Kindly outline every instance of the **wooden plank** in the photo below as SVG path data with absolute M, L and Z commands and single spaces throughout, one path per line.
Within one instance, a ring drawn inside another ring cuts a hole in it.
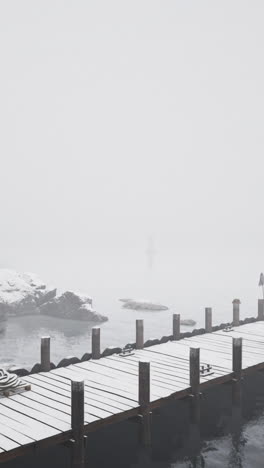
M 87 366 L 85 367 L 76 364 L 76 365 L 65 368 L 61 371 L 62 375 L 66 371 L 80 372 L 80 369 L 88 375 L 85 379 L 89 378 L 89 382 L 93 381 L 107 386 L 112 389 L 113 393 L 119 394 L 122 390 L 122 394 L 127 396 L 131 398 L 135 401 L 137 401 L 137 392 L 138 390 L 137 385 L 130 381 L 128 382 L 125 380 L 120 380 L 120 378 L 107 376 L 101 372 L 92 372 Z M 159 389 L 156 385 L 152 385 L 151 393 L 151 397 L 152 401 L 156 399 L 163 398 L 168 396 L 168 391 L 159 387 Z
M 33 419 L 44 424 L 49 427 L 55 430 L 57 434 L 64 430 L 69 430 L 68 425 L 46 414 L 41 412 L 41 410 L 35 410 L 24 404 L 21 404 L 21 402 L 16 401 L 14 397 L 9 397 L 11 398 L 6 398 L 1 400 L 1 404 L 21 414 L 28 416 Z
M 213 352 L 216 357 L 216 362 L 220 359 L 224 362 L 230 362 L 230 357 L 232 360 L 232 350 L 230 354 L 228 349 L 224 350 L 223 346 L 219 346 L 214 343 L 214 344 L 207 345 L 205 346 L 202 341 L 197 338 L 196 340 L 192 340 L 192 343 L 196 345 L 201 347 L 201 354 L 202 358 L 200 359 L 204 360 L 204 356 L 208 356 L 209 360 Z M 260 361 L 257 356 L 252 353 L 253 352 L 248 353 L 248 352 L 243 353 L 243 367 L 245 368 L 253 366 L 260 362 Z M 209 355 L 210 352 L 210 357 Z
M 99 375 L 101 380 L 105 381 L 106 378 L 110 379 L 109 382 L 113 383 L 117 388 L 121 388 L 127 392 L 133 391 L 133 397 L 135 394 L 135 400 L 137 397 L 138 388 L 137 381 L 137 375 L 130 373 L 122 373 L 118 371 L 114 371 L 113 369 L 109 369 L 105 368 L 102 370 L 98 368 L 91 370 L 90 367 L 82 366 L 79 364 L 75 367 L 79 367 L 88 372 L 90 372 L 91 378 L 93 379 L 95 375 Z M 151 395 L 152 400 L 162 398 L 168 395 L 170 391 L 166 386 L 161 383 L 152 382 Z
M 14 421 L 16 425 L 16 423 L 20 423 L 25 426 L 25 430 L 24 434 L 30 437 L 35 438 L 36 441 L 50 437 L 55 436 L 60 432 L 58 431 L 26 415 L 16 411 L 16 410 L 1 404 L 0 407 L 0 416 L 3 415 L 9 418 L 10 421 Z
M 89 380 L 89 385 L 95 384 L 95 389 L 97 384 L 100 389 L 105 389 L 115 394 L 120 395 L 132 401 L 137 402 L 136 397 L 136 391 L 129 390 L 121 388 L 115 380 L 107 378 L 103 378 L 103 377 L 97 374 L 91 372 L 87 369 L 83 369 L 81 373 L 79 369 L 74 367 L 70 367 L 56 369 L 56 374 L 67 377 L 74 378 L 74 373 L 79 373 L 77 374 L 83 375 L 87 383 Z
M 180 374 L 180 371 L 177 372 L 172 366 L 166 366 L 165 364 L 157 363 L 150 357 L 151 365 L 152 375 L 161 375 L 166 381 L 166 379 L 174 385 L 179 381 L 179 389 L 184 388 L 184 384 L 188 383 L 188 379 L 187 372 L 185 375 L 184 373 Z M 143 358 L 136 357 L 130 356 L 132 357 L 126 358 L 126 365 L 131 366 L 136 370 L 138 366 L 138 362 Z M 122 365 L 122 358 L 110 357 L 106 358 L 109 362 L 110 367 L 114 366 Z
M 85 408 L 87 413 L 87 408 L 92 407 L 93 407 L 104 410 L 110 414 L 117 414 L 123 411 L 124 409 L 124 408 L 118 409 L 116 407 L 112 406 L 108 399 L 107 405 L 105 402 L 104 402 L 96 400 L 96 399 L 89 396 L 85 386 Z M 50 382 L 57 389 L 59 389 L 55 391 L 65 391 L 63 390 L 69 391 L 71 385 L 71 381 L 70 379 L 66 380 L 65 379 L 63 383 L 63 379 L 60 380 L 52 378 L 48 373 L 44 377 L 46 378 L 46 382 L 48 383 Z M 125 411 L 130 409 L 130 407 L 125 407 L 125 410 Z
M 234 329 L 234 330 L 227 333 L 222 331 L 219 331 L 215 333 L 215 336 L 218 337 L 220 336 L 228 338 L 228 337 L 237 336 L 243 336 L 244 339 L 246 339 L 253 344 L 254 342 L 256 345 L 260 344 L 258 345 L 264 344 L 264 339 L 263 335 L 259 334 L 254 334 L 247 331 L 242 331 Z
M 28 431 L 28 427 L 26 425 L 14 420 L 4 415 L 1 410 L 0 419 L 0 426 L 4 436 L 5 434 L 5 429 L 9 430 L 9 429 L 16 433 L 17 433 L 17 443 L 23 444 L 22 439 L 20 440 L 21 436 L 23 439 L 24 437 L 30 441 L 30 442 L 27 443 L 32 443 L 36 442 L 36 435 L 33 437 L 31 428 Z
M 180 357 L 167 354 L 160 353 L 156 351 L 151 349 L 151 346 L 150 348 L 146 348 L 142 353 L 144 353 L 144 357 L 148 355 L 152 362 L 156 362 L 166 366 L 170 368 L 172 367 L 179 371 L 182 374 L 188 376 L 189 374 L 189 363 L 187 359 L 180 358 Z M 137 352 L 136 357 L 138 359 L 143 357 L 141 353 L 142 352 Z
M 59 383 L 54 383 L 45 376 L 47 375 L 38 375 L 45 384 L 45 387 L 55 392 L 63 395 L 66 396 L 70 395 L 70 387 L 66 385 L 65 387 Z M 94 405 L 90 402 L 88 401 L 85 406 L 85 414 L 87 414 L 87 418 L 86 422 L 89 422 L 89 415 L 97 416 L 99 418 L 105 418 L 110 416 L 114 413 L 112 412 L 103 410 Z
M 0 433 L 0 446 L 3 452 L 4 451 L 9 451 L 20 447 L 20 445 L 15 442 L 7 437 L 6 437 Z
M 36 401 L 38 396 L 43 399 L 46 399 L 48 402 L 48 406 L 58 408 L 62 413 L 71 414 L 70 401 L 69 397 L 61 396 L 59 388 L 53 387 L 52 391 L 47 388 L 47 383 L 43 380 L 39 380 L 35 379 L 32 383 L 33 387 L 31 394 Z M 91 423 L 98 420 L 99 418 L 90 414 L 86 411 L 86 423 Z M 68 409 L 66 412 L 66 407 Z M 58 400 L 59 397 L 59 402 Z
M 225 371 L 217 366 L 215 360 L 214 361 L 214 377 L 220 377 L 230 372 L 230 369 L 229 371 Z M 159 359 L 165 359 L 171 363 L 169 364 L 173 364 L 173 357 L 165 355 L 166 356 L 159 355 L 158 353 L 154 353 L 152 354 L 158 356 Z M 188 365 L 184 368 L 186 369 L 181 369 L 179 372 L 183 375 L 189 380 L 189 362 Z M 211 376 L 205 377 L 204 375 L 204 378 L 208 378 L 210 381 L 212 377 Z M 231 370 L 231 362 L 230 364 L 230 368 Z M 204 364 L 203 361 L 200 363 Z M 213 362 L 213 357 L 212 360 Z
M 215 347 L 211 346 L 209 347 L 203 346 L 201 350 L 201 362 L 207 363 L 211 352 L 211 356 L 213 356 L 217 359 L 216 363 L 219 362 L 222 364 L 220 367 L 227 368 L 228 364 L 231 359 L 231 353 L 226 352 L 222 352 L 218 349 Z M 199 346 L 200 342 L 199 339 L 192 340 L 184 339 L 185 340 L 181 340 L 177 349 L 177 354 L 181 353 L 185 354 L 188 350 L 189 347 Z M 183 352 L 183 348 L 188 348 L 184 350 Z M 210 351 L 210 353 L 207 352 Z
M 211 335 L 212 334 L 207 334 L 202 337 L 202 340 L 208 342 L 208 343 L 215 342 L 222 346 L 230 346 L 230 342 L 232 342 L 232 337 L 237 337 L 242 336 L 242 334 L 236 332 L 220 333 L 216 333 Z M 243 341 L 245 342 L 247 347 L 250 349 L 263 349 L 264 351 L 264 341 L 256 341 L 249 337 L 249 339 L 246 334 L 243 334 Z
M 110 378 L 113 382 L 113 383 L 117 384 L 121 386 L 125 389 L 129 389 L 129 390 L 133 388 L 136 393 L 137 391 L 137 377 L 135 373 L 128 369 L 126 373 L 120 370 L 109 369 L 107 366 L 102 363 L 98 366 L 97 363 L 103 361 L 103 359 L 95 363 L 89 362 L 89 365 L 83 364 L 81 363 L 75 366 L 77 368 L 94 373 L 100 376 Z
M 203 350 L 214 352 L 218 354 L 224 359 L 229 359 L 231 354 L 228 349 L 224 349 L 216 343 L 212 343 L 208 344 L 202 340 L 199 339 L 199 337 L 195 337 L 195 338 L 191 340 L 187 339 L 182 340 L 181 345 L 184 346 L 188 346 L 189 348 L 195 346 L 199 346 L 201 345 Z
M 93 367 L 91 370 L 91 366 L 89 366 L 79 363 L 73 366 L 75 371 L 78 368 L 90 373 L 92 380 L 97 374 L 97 378 L 102 382 L 108 382 L 112 384 L 114 388 L 118 389 L 120 388 L 134 396 L 135 400 L 137 397 L 138 386 L 137 383 L 137 376 L 130 373 L 125 374 L 118 371 L 110 370 L 105 367 L 102 369 L 99 367 Z M 164 397 L 165 392 L 168 392 L 167 388 L 161 384 L 152 385 L 152 398 L 158 399 Z
M 233 327 L 233 331 L 235 331 L 241 333 L 246 333 L 249 335 L 256 337 L 263 337 L 264 326 L 264 322 L 257 322 L 253 324 L 249 324 L 237 327 Z M 215 333 L 223 332 L 223 330 L 220 330 Z M 232 333 L 232 330 L 231 332 L 228 333 Z
M 90 387 L 88 386 L 86 380 L 85 383 L 85 397 L 89 400 L 96 401 L 99 403 L 103 402 L 103 404 L 107 403 L 110 407 L 117 409 L 121 411 L 127 411 L 136 406 L 134 405 L 129 404 L 125 404 L 119 401 L 114 398 L 111 398 L 111 396 L 112 395 L 108 396 L 103 392 L 98 391 L 91 391 Z M 66 385 L 70 385 L 71 379 L 62 377 L 61 376 L 49 373 L 47 377 L 57 382 L 65 383 Z
M 16 444 L 21 445 L 27 445 L 35 442 L 34 440 L 12 428 L 8 427 L 4 422 L 3 424 L 3 418 L 0 418 L 0 424 L 1 424 L 0 428 L 0 432 L 3 436 L 7 437 L 15 442 Z
M 132 375 L 137 379 L 138 375 L 138 367 L 130 366 L 129 367 L 128 362 L 129 358 L 127 357 L 125 362 L 121 361 L 117 364 L 110 360 L 104 359 L 97 362 L 96 361 L 96 365 L 103 367 L 110 375 L 113 371 L 123 372 L 127 377 L 127 374 Z M 152 369 L 151 376 L 151 384 L 155 383 L 156 386 L 164 388 L 167 390 L 175 392 L 176 390 L 176 384 L 175 379 L 170 379 L 170 374 L 167 374 L 167 376 L 162 375 L 160 371 L 156 369 Z M 178 390 L 186 388 L 183 383 L 177 383 L 177 388 Z
M 23 396 L 37 403 L 40 403 L 52 409 L 57 409 L 60 413 L 60 417 L 67 422 L 69 421 L 69 417 L 71 413 L 70 406 L 70 404 L 66 404 L 62 403 L 52 400 L 48 397 L 38 393 L 32 391 L 28 394 Z
M 30 392 L 26 392 L 29 394 L 27 395 L 18 395 L 22 398 L 18 400 L 23 404 L 37 410 L 39 410 L 48 415 L 52 416 L 57 419 L 66 423 L 68 427 L 70 424 L 70 418 L 65 412 L 61 412 L 59 408 L 50 407 L 48 403 L 49 403 L 49 399 L 47 399 L 47 397 L 45 402 L 42 401 L 38 398 L 36 402 L 35 395 Z M 70 430 L 65 428 L 61 430 Z
M 104 382 L 95 375 L 91 375 L 88 371 L 83 371 L 83 376 L 87 379 L 85 382 L 90 388 L 108 393 L 129 401 L 133 403 L 137 403 L 136 397 L 135 393 L 128 392 L 116 387 L 113 388 L 113 384 L 106 379 Z M 73 378 L 75 370 L 72 370 L 67 367 L 63 368 L 56 369 L 56 374 L 66 378 Z
M 214 342 L 225 348 L 230 348 L 230 342 L 232 342 L 232 337 L 239 337 L 243 336 L 243 353 L 259 355 L 263 356 L 264 354 L 264 340 L 262 344 L 262 342 L 255 342 L 244 337 L 247 335 L 243 334 L 243 335 L 236 332 L 229 336 L 217 335 L 213 336 Z M 206 337 L 206 341 L 209 343 L 211 342 L 211 338 L 207 339 Z M 202 340 L 205 341 L 205 339 Z
M 184 361 L 183 364 L 177 365 L 179 364 L 174 364 L 179 362 L 173 358 L 167 357 L 167 356 L 159 358 L 158 354 L 154 353 L 148 352 L 147 356 L 151 363 L 152 372 L 155 372 L 155 369 L 166 378 L 173 382 L 173 386 L 179 384 L 180 388 L 185 387 L 183 388 L 189 387 L 189 363 Z M 133 356 L 126 357 L 126 361 L 127 365 L 134 365 L 134 367 L 138 365 L 139 360 L 146 358 L 146 354 L 144 350 L 142 351 L 137 351 Z M 123 358 L 119 357 L 117 355 L 113 355 L 104 359 L 111 360 L 118 362 L 123 362 Z M 215 370 L 215 376 L 224 374 Z
M 188 359 L 189 350 L 191 343 L 181 343 L 185 340 L 181 340 L 177 342 L 171 342 L 169 347 L 164 347 L 164 345 L 160 345 L 154 346 L 150 348 L 146 348 L 146 352 L 154 352 L 160 355 L 180 358 L 181 357 L 183 361 Z M 231 363 L 231 357 L 226 360 L 221 359 L 216 353 L 207 353 L 209 352 L 201 349 L 201 364 L 205 364 L 209 363 L 213 365 L 215 369 L 220 373 L 229 373 L 232 366 Z

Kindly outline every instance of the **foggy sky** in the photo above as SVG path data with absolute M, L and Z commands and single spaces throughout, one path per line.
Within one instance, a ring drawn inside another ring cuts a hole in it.
M 244 249 L 258 251 L 263 258 L 263 177 L 264 173 L 263 112 L 264 107 L 263 22 L 264 5 L 261 0 L 183 1 L 129 0 L 115 1 L 0 0 L 0 44 L 1 70 L 0 77 L 1 219 L 0 234 L 3 262 L 8 262 L 10 251 L 23 252 L 24 256 L 50 249 L 116 249 L 145 248 L 147 236 L 153 235 L 160 249 L 210 249 L 216 252 Z

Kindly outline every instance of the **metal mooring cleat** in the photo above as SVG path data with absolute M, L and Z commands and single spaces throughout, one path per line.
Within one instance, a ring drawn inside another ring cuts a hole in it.
M 133 350 L 134 351 L 135 350 L 131 347 L 133 346 L 128 346 L 130 347 L 123 348 L 121 353 L 120 354 L 121 357 L 126 357 L 134 354 Z
M 211 370 L 213 369 L 211 365 L 209 364 L 205 364 L 207 365 L 201 365 L 200 370 L 200 375 L 202 376 L 206 376 L 214 374 L 215 373 Z

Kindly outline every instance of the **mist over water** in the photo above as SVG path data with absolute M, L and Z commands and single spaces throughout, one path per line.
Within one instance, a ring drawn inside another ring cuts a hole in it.
M 95 310 L 110 319 L 101 325 L 102 347 L 124 345 L 135 340 L 135 319 L 144 318 L 146 339 L 171 334 L 173 313 L 196 320 L 198 328 L 204 325 L 204 307 L 213 307 L 213 325 L 231 320 L 233 298 L 241 299 L 241 318 L 257 315 L 258 276 L 264 269 L 263 177 L 264 163 L 263 114 L 264 102 L 263 25 L 264 3 L 260 0 L 184 1 L 136 0 L 132 2 L 99 0 L 95 2 L 64 0 L 41 1 L 28 0 L 1 1 L 0 28 L 0 148 L 1 170 L 0 193 L 0 267 L 32 272 L 61 292 L 67 290 L 79 291 L 92 297 Z M 51 360 L 56 363 L 66 356 L 81 356 L 91 349 L 91 323 L 32 316 L 9 319 L 0 335 L 0 366 L 14 365 L 29 367 L 39 361 L 41 336 L 51 335 Z M 258 468 L 262 467 L 263 409 L 257 414 L 247 419 L 237 439 L 228 433 L 206 435 L 204 445 L 193 458 L 172 457 L 169 446 L 160 447 L 163 456 L 148 464 L 127 461 L 127 465 L 173 468 L 205 467 Z M 122 309 L 121 297 L 158 301 L 170 308 L 167 312 L 147 312 Z M 97 466 L 109 468 L 108 459 L 100 448 L 99 455 L 105 458 Z
M 263 264 L 264 225 L 262 219 L 264 141 L 262 136 L 264 97 L 263 91 L 264 67 L 261 58 L 264 36 L 262 21 L 264 5 L 260 0 L 250 4 L 236 0 L 216 5 L 207 0 L 184 2 L 136 1 L 130 4 L 117 0 L 92 3 L 55 0 L 51 2 L 3 2 L 0 19 L 1 93 L 1 185 L 0 267 L 34 272 L 60 290 L 79 290 L 92 296 L 97 311 L 109 316 L 109 322 L 103 325 L 103 345 L 126 343 L 134 338 L 134 320 L 139 314 L 121 310 L 118 299 L 123 296 L 159 301 L 170 307 L 169 313 L 145 314 L 147 337 L 170 333 L 172 311 L 197 320 L 198 326 L 203 324 L 203 307 L 213 307 L 214 323 L 231 317 L 231 301 L 236 297 L 241 298 L 241 316 L 256 315 L 257 283 Z M 56 359 L 67 353 L 80 353 L 89 346 L 89 331 L 78 333 L 78 324 L 44 323 L 25 318 L 8 324 L 5 336 L 0 342 L 8 359 L 16 359 L 7 344 L 26 335 L 28 343 L 18 355 L 23 362 L 34 358 L 40 333 L 56 330 L 52 341 Z M 146 252 L 150 246 L 153 251 L 153 268 L 149 270 Z
M 164 245 L 155 244 L 156 250 L 151 270 L 148 265 L 144 241 L 141 246 L 128 250 L 117 249 L 112 250 L 98 249 L 93 252 L 70 245 L 69 251 L 60 249 L 43 254 L 40 248 L 39 254 L 20 258 L 16 251 L 13 262 L 9 267 L 15 266 L 19 271 L 33 271 L 40 275 L 43 280 L 57 287 L 61 291 L 68 289 L 82 292 L 92 296 L 96 311 L 108 316 L 109 321 L 100 325 L 102 329 L 102 347 L 113 346 L 122 346 L 135 340 L 135 320 L 143 317 L 145 324 L 145 339 L 158 338 L 172 333 L 172 313 L 180 313 L 183 318 L 191 318 L 197 321 L 197 328 L 204 327 L 204 307 L 213 307 L 213 324 L 232 320 L 232 300 L 238 296 L 241 301 L 241 318 L 257 315 L 257 299 L 260 294 L 258 286 L 259 255 L 252 250 L 244 251 L 243 257 L 238 250 L 229 255 L 207 249 L 195 251 L 193 247 L 182 249 L 169 249 Z M 51 359 L 56 363 L 66 356 L 72 355 L 80 358 L 86 352 L 91 352 L 91 328 L 95 324 L 47 317 L 31 317 L 10 318 L 0 340 L 1 363 L 13 363 L 17 365 L 33 365 L 39 358 L 40 336 L 51 335 Z M 159 302 L 169 307 L 168 311 L 154 312 L 123 309 L 120 300 L 122 296 Z

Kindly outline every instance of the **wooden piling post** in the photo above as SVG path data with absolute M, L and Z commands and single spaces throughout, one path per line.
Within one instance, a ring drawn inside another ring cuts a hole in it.
M 207 307 L 206 309 L 205 307 L 205 329 L 206 333 L 211 333 L 212 331 L 212 308 Z
M 200 419 L 200 395 L 199 391 L 200 381 L 200 348 L 190 348 L 190 361 L 189 365 L 190 369 L 190 385 L 192 393 L 191 398 L 191 422 L 197 424 L 199 423 Z
M 140 425 L 140 442 L 145 446 L 151 446 L 151 415 L 149 410 L 150 396 L 150 362 L 146 361 L 139 361 L 138 382 L 138 399 L 140 407 L 141 424 Z
M 233 338 L 233 351 L 232 355 L 233 365 L 233 371 L 235 375 L 235 379 L 239 380 L 241 379 L 242 367 L 242 338 Z
M 100 344 L 100 327 L 93 327 L 92 330 L 92 359 L 100 359 L 101 355 Z
M 85 447 L 84 446 L 84 380 L 76 380 L 71 382 L 71 422 L 73 437 L 72 462 L 72 468 L 84 468 Z
M 241 405 L 241 387 L 242 365 L 242 338 L 233 338 L 233 350 L 232 355 L 234 378 L 232 384 L 232 401 L 233 405 L 237 407 Z
M 192 394 L 196 394 L 199 392 L 200 378 L 200 348 L 190 348 L 190 356 L 189 354 L 190 360 L 190 385 L 192 390 Z
M 136 349 L 143 349 L 144 347 L 144 320 L 142 319 L 137 319 L 136 322 Z
M 173 340 L 179 340 L 180 338 L 180 314 L 173 314 Z
M 50 371 L 50 337 L 48 336 L 41 338 L 41 370 L 42 372 L 46 372 Z
M 258 299 L 258 320 L 264 320 L 264 299 Z
M 233 303 L 233 325 L 235 326 L 239 326 L 240 320 L 240 303 L 241 303 L 239 299 L 234 299 L 232 303 Z

